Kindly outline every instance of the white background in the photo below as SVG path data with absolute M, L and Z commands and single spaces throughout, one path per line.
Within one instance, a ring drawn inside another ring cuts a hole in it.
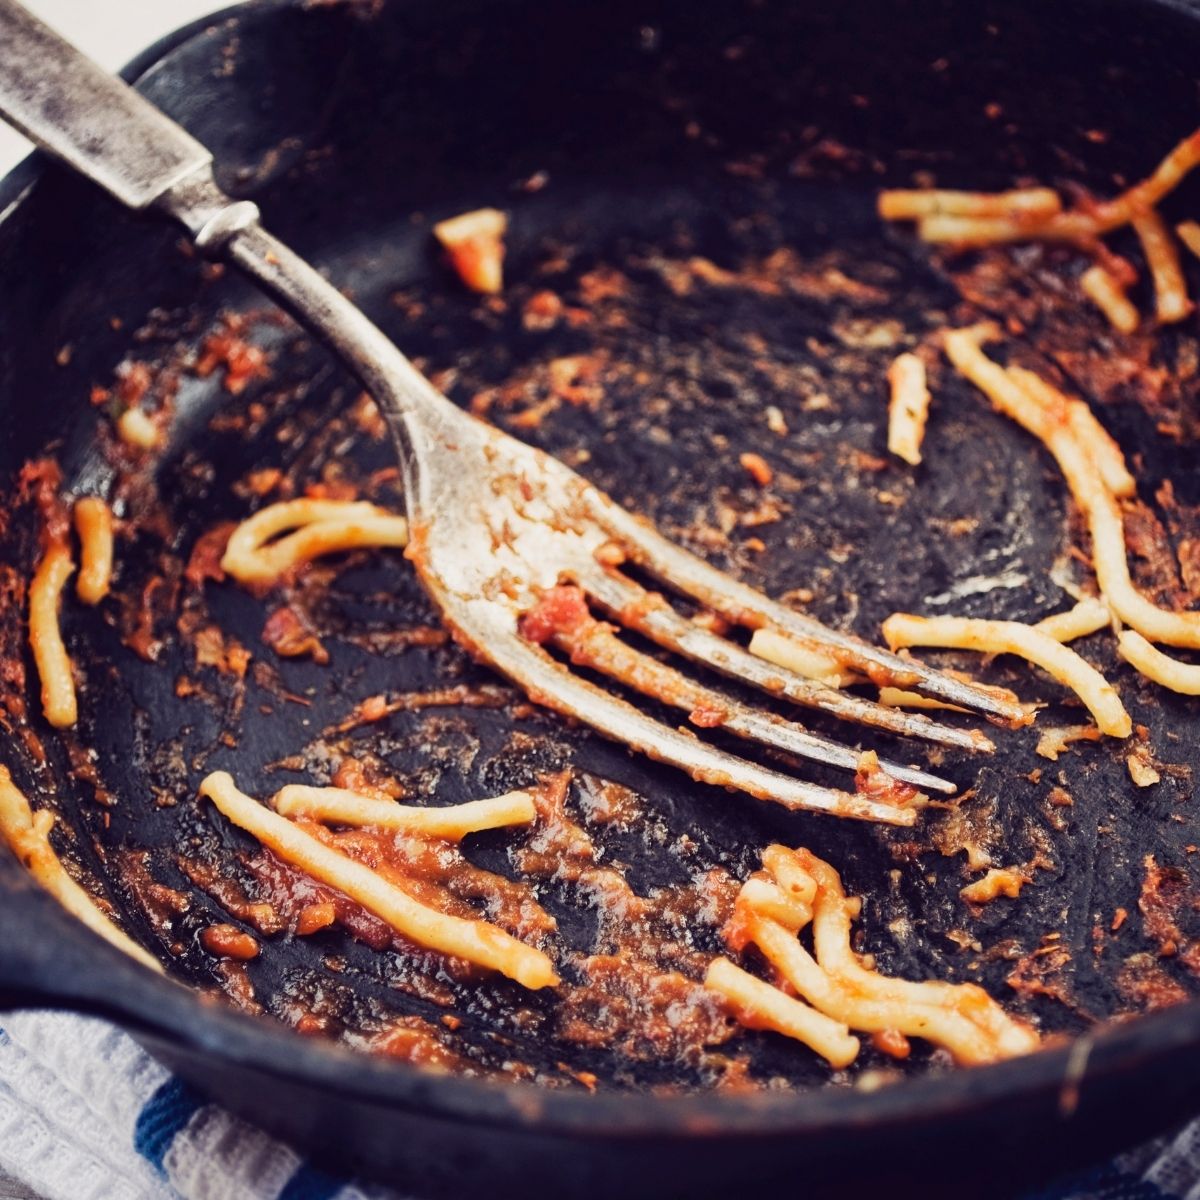
M 117 70 L 141 50 L 172 30 L 210 12 L 226 7 L 233 0 L 21 0 L 27 7 L 106 68 Z M 8 172 L 30 149 L 29 143 L 0 121 L 0 176 Z

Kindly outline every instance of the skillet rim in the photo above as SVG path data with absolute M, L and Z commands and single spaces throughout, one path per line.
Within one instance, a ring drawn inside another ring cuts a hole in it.
M 53 948 L 72 950 L 83 968 L 105 977 L 103 987 L 47 988 L 17 1007 L 57 1007 L 96 1015 L 117 1023 L 140 1040 L 169 1054 L 197 1054 L 305 1086 L 331 1086 L 343 1095 L 440 1120 L 466 1120 L 538 1134 L 560 1134 L 589 1141 L 617 1137 L 638 1141 L 689 1140 L 751 1135 L 811 1137 L 885 1126 L 926 1125 L 1022 1100 L 1057 1111 L 1064 1121 L 1086 1106 L 1087 1094 L 1125 1081 L 1171 1059 L 1179 1072 L 1188 1053 L 1200 1067 L 1200 997 L 1156 1013 L 1109 1023 L 1070 1042 L 1001 1063 L 909 1079 L 875 1091 L 830 1087 L 796 1091 L 665 1095 L 616 1090 L 596 1093 L 551 1089 L 527 1082 L 461 1078 L 375 1058 L 336 1043 L 303 1037 L 262 1018 L 204 1002 L 202 995 L 166 976 L 155 976 L 80 925 L 34 884 L 31 894 L 21 881 L 11 899 L 31 901 L 36 924 L 60 935 Z M 200 17 L 164 35 L 134 57 L 118 74 L 133 85 L 186 43 L 220 25 L 285 9 L 307 7 L 306 0 L 245 0 Z M 0 179 L 0 229 L 26 204 L 47 169 L 58 169 L 44 152 L 35 149 Z M 1200 25 L 1200 9 L 1195 0 L 1120 0 L 1174 14 Z M 9 866 L 21 871 L 15 861 L 0 872 L 0 893 L 11 893 Z M 1079 1100 L 1068 1107 L 1067 1096 L 1078 1088 Z M 334 0 L 349 7 L 355 0 Z

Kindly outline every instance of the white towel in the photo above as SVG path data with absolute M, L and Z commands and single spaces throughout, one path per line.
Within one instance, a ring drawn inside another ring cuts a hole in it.
M 399 1200 L 387 1189 L 361 1187 L 307 1165 L 293 1150 L 201 1098 L 148 1055 L 132 1039 L 104 1022 L 62 1013 L 27 1012 L 0 1017 L 0 1171 L 48 1200 L 327 1200 Z

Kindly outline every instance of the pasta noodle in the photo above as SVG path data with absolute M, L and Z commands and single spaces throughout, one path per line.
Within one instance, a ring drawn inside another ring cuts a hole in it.
M 890 366 L 888 373 L 891 395 L 889 406 L 888 451 L 915 467 L 922 461 L 921 450 L 931 398 L 926 382 L 924 362 L 916 354 L 906 353 L 898 356 Z
M 774 844 L 766 848 L 762 855 L 763 866 L 775 881 L 777 885 L 805 905 L 811 906 L 816 899 L 817 885 L 810 873 L 797 863 L 792 852 L 782 845 Z
M 779 884 L 770 879 L 753 876 L 745 882 L 739 894 L 739 902 L 757 914 L 775 921 L 794 934 L 812 922 L 812 901 L 815 897 L 815 887 L 808 899 L 786 893 Z
M 1092 597 L 1084 597 L 1069 610 L 1044 618 L 1035 624 L 1034 628 L 1061 643 L 1066 643 L 1091 634 L 1111 625 L 1112 619 L 1107 606 L 1102 600 Z
M 850 948 L 851 919 L 858 914 L 859 902 L 846 897 L 836 870 L 807 852 L 774 845 L 763 854 L 766 876 L 751 877 L 738 895 L 734 919 L 726 931 L 727 941 L 753 942 L 792 989 L 818 1012 L 853 1030 L 881 1034 L 893 1031 L 927 1039 L 948 1049 L 961 1064 L 985 1063 L 1031 1051 L 1039 1044 L 1035 1032 L 1011 1018 L 976 985 L 935 982 L 914 983 L 890 978 L 864 967 Z M 834 1060 L 815 1043 L 802 1015 L 788 1006 L 776 1006 L 763 987 L 751 988 L 725 965 L 719 969 L 720 990 L 733 1000 L 739 1019 L 753 1027 L 766 1027 L 792 1035 Z M 813 954 L 803 947 L 797 936 L 803 925 L 778 920 L 773 910 L 777 902 L 769 884 L 783 885 L 784 872 L 794 883 L 803 878 L 811 898 Z M 789 1018 L 796 1024 L 797 1033 L 785 1027 Z M 712 987 L 713 963 L 706 981 Z
M 866 1032 L 896 1030 L 905 1035 L 922 1037 L 948 1049 L 959 1063 L 974 1065 L 989 1062 L 1000 1056 L 995 1053 L 985 1032 L 960 1013 L 927 1003 L 915 1004 L 889 997 L 879 998 L 851 989 L 825 971 L 801 944 L 782 927 L 768 920 L 752 919 L 750 936 L 770 963 L 796 991 L 820 1011 L 842 1018 L 849 1027 Z
M 1095 265 L 1083 272 L 1080 278 L 1080 289 L 1101 311 L 1114 329 L 1129 335 L 1136 331 L 1140 322 L 1140 316 L 1136 307 L 1129 299 L 1120 281 L 1103 266 Z
M 939 212 L 919 218 L 918 233 L 926 241 L 978 245 L 999 242 L 1047 240 L 1082 242 L 1113 231 L 1152 211 L 1200 162 L 1200 132 L 1200 128 L 1175 146 L 1148 178 L 1113 199 L 1091 204 L 1087 207 L 1051 214 L 1042 219 L 1032 220 L 1011 214 L 980 216 Z
M 51 846 L 49 835 L 55 816 L 47 810 L 33 812 L 26 796 L 16 787 L 7 768 L 0 764 L 0 834 L 13 852 L 38 883 L 72 915 L 94 932 L 142 964 L 161 973 L 162 967 L 145 949 L 134 942 L 103 913 L 89 894 L 69 875 Z
M 62 637 L 59 620 L 59 611 L 62 592 L 74 568 L 69 547 L 61 541 L 52 541 L 46 548 L 29 587 L 29 603 L 28 620 L 30 645 L 40 680 L 43 710 L 47 720 L 56 728 L 66 728 L 74 725 L 77 719 L 77 702 L 71 662 Z
M 1116 228 L 1137 213 L 1155 208 L 1200 162 L 1200 128 L 1178 143 L 1160 163 L 1149 177 L 1115 199 L 1096 206 L 1096 214 L 1102 223 L 1107 223 L 1107 231 Z
M 76 583 L 76 592 L 80 600 L 90 605 L 98 604 L 108 593 L 111 582 L 114 549 L 113 534 L 113 515 L 109 506 L 102 498 L 86 496 L 76 500 L 73 513 L 76 530 L 80 540 L 81 564 Z
M 998 193 L 991 193 L 934 189 L 914 190 L 894 189 L 881 192 L 878 199 L 878 213 L 884 220 L 912 220 L 937 215 L 951 215 L 977 217 L 997 217 L 1017 219 L 1045 218 L 1062 211 L 1061 199 L 1052 188 L 1027 188 Z
M 1037 1045 L 1037 1038 L 1028 1028 L 1012 1020 L 981 988 L 970 984 L 956 985 L 938 981 L 915 983 L 886 977 L 862 966 L 850 947 L 850 920 L 858 911 L 858 902 L 846 898 L 837 871 L 804 849 L 796 853 L 817 884 L 817 898 L 814 908 L 814 945 L 818 960 L 825 971 L 872 997 L 917 1005 L 925 1003 L 960 1012 L 978 1024 L 993 1037 L 1000 1056 L 1023 1053 Z
M 1171 323 L 1186 319 L 1194 306 L 1189 299 L 1177 249 L 1163 220 L 1155 210 L 1147 210 L 1132 219 L 1132 225 L 1140 240 L 1154 283 L 1156 299 L 1156 314 L 1160 323 Z
M 390 925 L 398 934 L 421 946 L 497 971 L 532 989 L 555 985 L 559 981 L 548 956 L 486 921 L 465 919 L 437 911 L 418 901 L 368 867 L 325 844 L 299 826 L 239 791 L 228 772 L 214 772 L 201 781 L 200 794 L 209 798 L 229 820 L 258 839 L 267 849 L 313 878 L 341 892 Z
M 915 692 L 892 686 L 886 686 L 879 689 L 879 703 L 889 707 L 901 708 L 932 709 L 966 713 L 971 711 L 963 707 Z
M 801 1042 L 820 1054 L 835 1068 L 847 1067 L 857 1057 L 860 1041 L 851 1035 L 846 1024 L 832 1019 L 792 996 L 746 972 L 726 958 L 717 958 L 709 966 L 704 980 L 706 988 L 718 994 L 730 1004 L 742 1024 L 748 1028 L 768 1029 Z
M 943 243 L 966 247 L 1005 242 L 1047 240 L 1076 241 L 1093 233 L 1090 222 L 1075 221 L 1076 213 L 1060 214 L 1069 219 L 1063 227 L 1032 221 L 1021 222 L 1003 217 L 980 217 L 937 214 L 919 219 L 917 226 L 917 236 L 923 241 L 936 244 Z
M 1027 375 L 1005 370 L 982 353 L 979 342 L 988 335 L 983 326 L 949 332 L 945 338 L 945 351 L 956 369 L 984 392 L 996 408 L 1015 420 L 1041 440 L 1057 461 L 1075 501 L 1086 516 L 1092 540 L 1094 566 L 1100 590 L 1112 613 L 1149 640 L 1190 648 L 1200 648 L 1200 612 L 1166 610 L 1150 602 L 1134 587 L 1127 562 L 1122 511 L 1111 487 L 1106 482 L 1102 459 L 1097 461 L 1098 440 L 1087 446 L 1079 438 L 1080 427 L 1064 419 L 1061 409 L 1050 410 L 1026 389 Z
M 241 523 L 232 533 L 221 561 L 221 568 L 240 582 L 254 584 L 271 584 L 296 566 L 323 555 L 363 547 L 404 547 L 409 539 L 406 520 L 366 501 L 342 501 L 302 498 L 269 505 Z
M 470 833 L 507 826 L 531 824 L 536 818 L 535 802 L 528 792 L 514 791 L 498 797 L 443 807 L 418 807 L 402 805 L 393 801 L 365 796 L 346 789 L 287 785 L 272 799 L 272 805 L 280 815 L 350 825 L 402 830 L 457 842 Z
M 1200 666 L 1184 663 L 1160 651 L 1134 630 L 1122 630 L 1117 634 L 1119 654 L 1147 678 L 1175 692 L 1186 695 L 1200 695 Z
M 836 659 L 795 639 L 767 628 L 759 628 L 753 632 L 748 648 L 751 653 L 764 660 L 830 687 L 838 688 L 859 680 L 857 674 L 844 668 Z
M 1200 258 L 1200 223 L 1193 220 L 1187 220 L 1176 225 L 1175 231 L 1180 240 L 1193 255 Z
M 882 630 L 890 648 L 925 646 L 966 649 L 991 653 L 1011 653 L 1040 666 L 1059 682 L 1076 693 L 1091 713 L 1103 733 L 1125 739 L 1132 731 L 1132 723 L 1115 689 L 1102 675 L 1075 652 L 1035 627 L 1016 622 L 953 617 L 924 618 L 909 614 L 894 614 L 883 623 Z
M 1031 396 L 1039 407 L 1038 421 L 1043 422 L 1048 418 L 1060 421 L 1064 418 L 1072 434 L 1089 454 L 1108 490 L 1117 498 L 1133 498 L 1136 494 L 1136 482 L 1129 471 L 1120 447 L 1095 416 L 1090 407 L 1084 401 L 1066 395 L 1029 370 L 1015 365 L 1007 368 L 1008 374 L 1027 395 Z

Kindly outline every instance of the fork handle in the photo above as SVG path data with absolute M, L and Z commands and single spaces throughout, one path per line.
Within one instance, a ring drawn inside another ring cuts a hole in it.
M 460 440 L 474 424 L 431 386 L 392 342 L 363 314 L 309 264 L 260 227 L 258 206 L 249 201 L 235 201 L 219 189 L 214 181 L 210 151 L 120 79 L 105 71 L 14 0 L 0 0 L 0 116 L 57 158 L 96 183 L 130 209 L 163 211 L 185 225 L 201 252 L 233 261 L 340 354 L 381 406 L 390 411 L 408 486 L 415 486 L 413 440 L 429 436 Z
M 259 216 L 255 204 L 234 201 L 218 189 L 213 178 L 211 152 L 126 83 L 101 68 L 15 0 L 0 0 L 0 116 L 46 151 L 107 191 L 125 206 L 134 210 L 163 209 L 185 224 L 201 247 L 220 251 L 233 234 L 254 224 Z
M 29 138 L 102 186 L 129 208 L 147 208 L 179 180 L 211 165 L 210 151 L 123 82 L 102 69 L 13 0 L 0 0 L 0 115 Z

